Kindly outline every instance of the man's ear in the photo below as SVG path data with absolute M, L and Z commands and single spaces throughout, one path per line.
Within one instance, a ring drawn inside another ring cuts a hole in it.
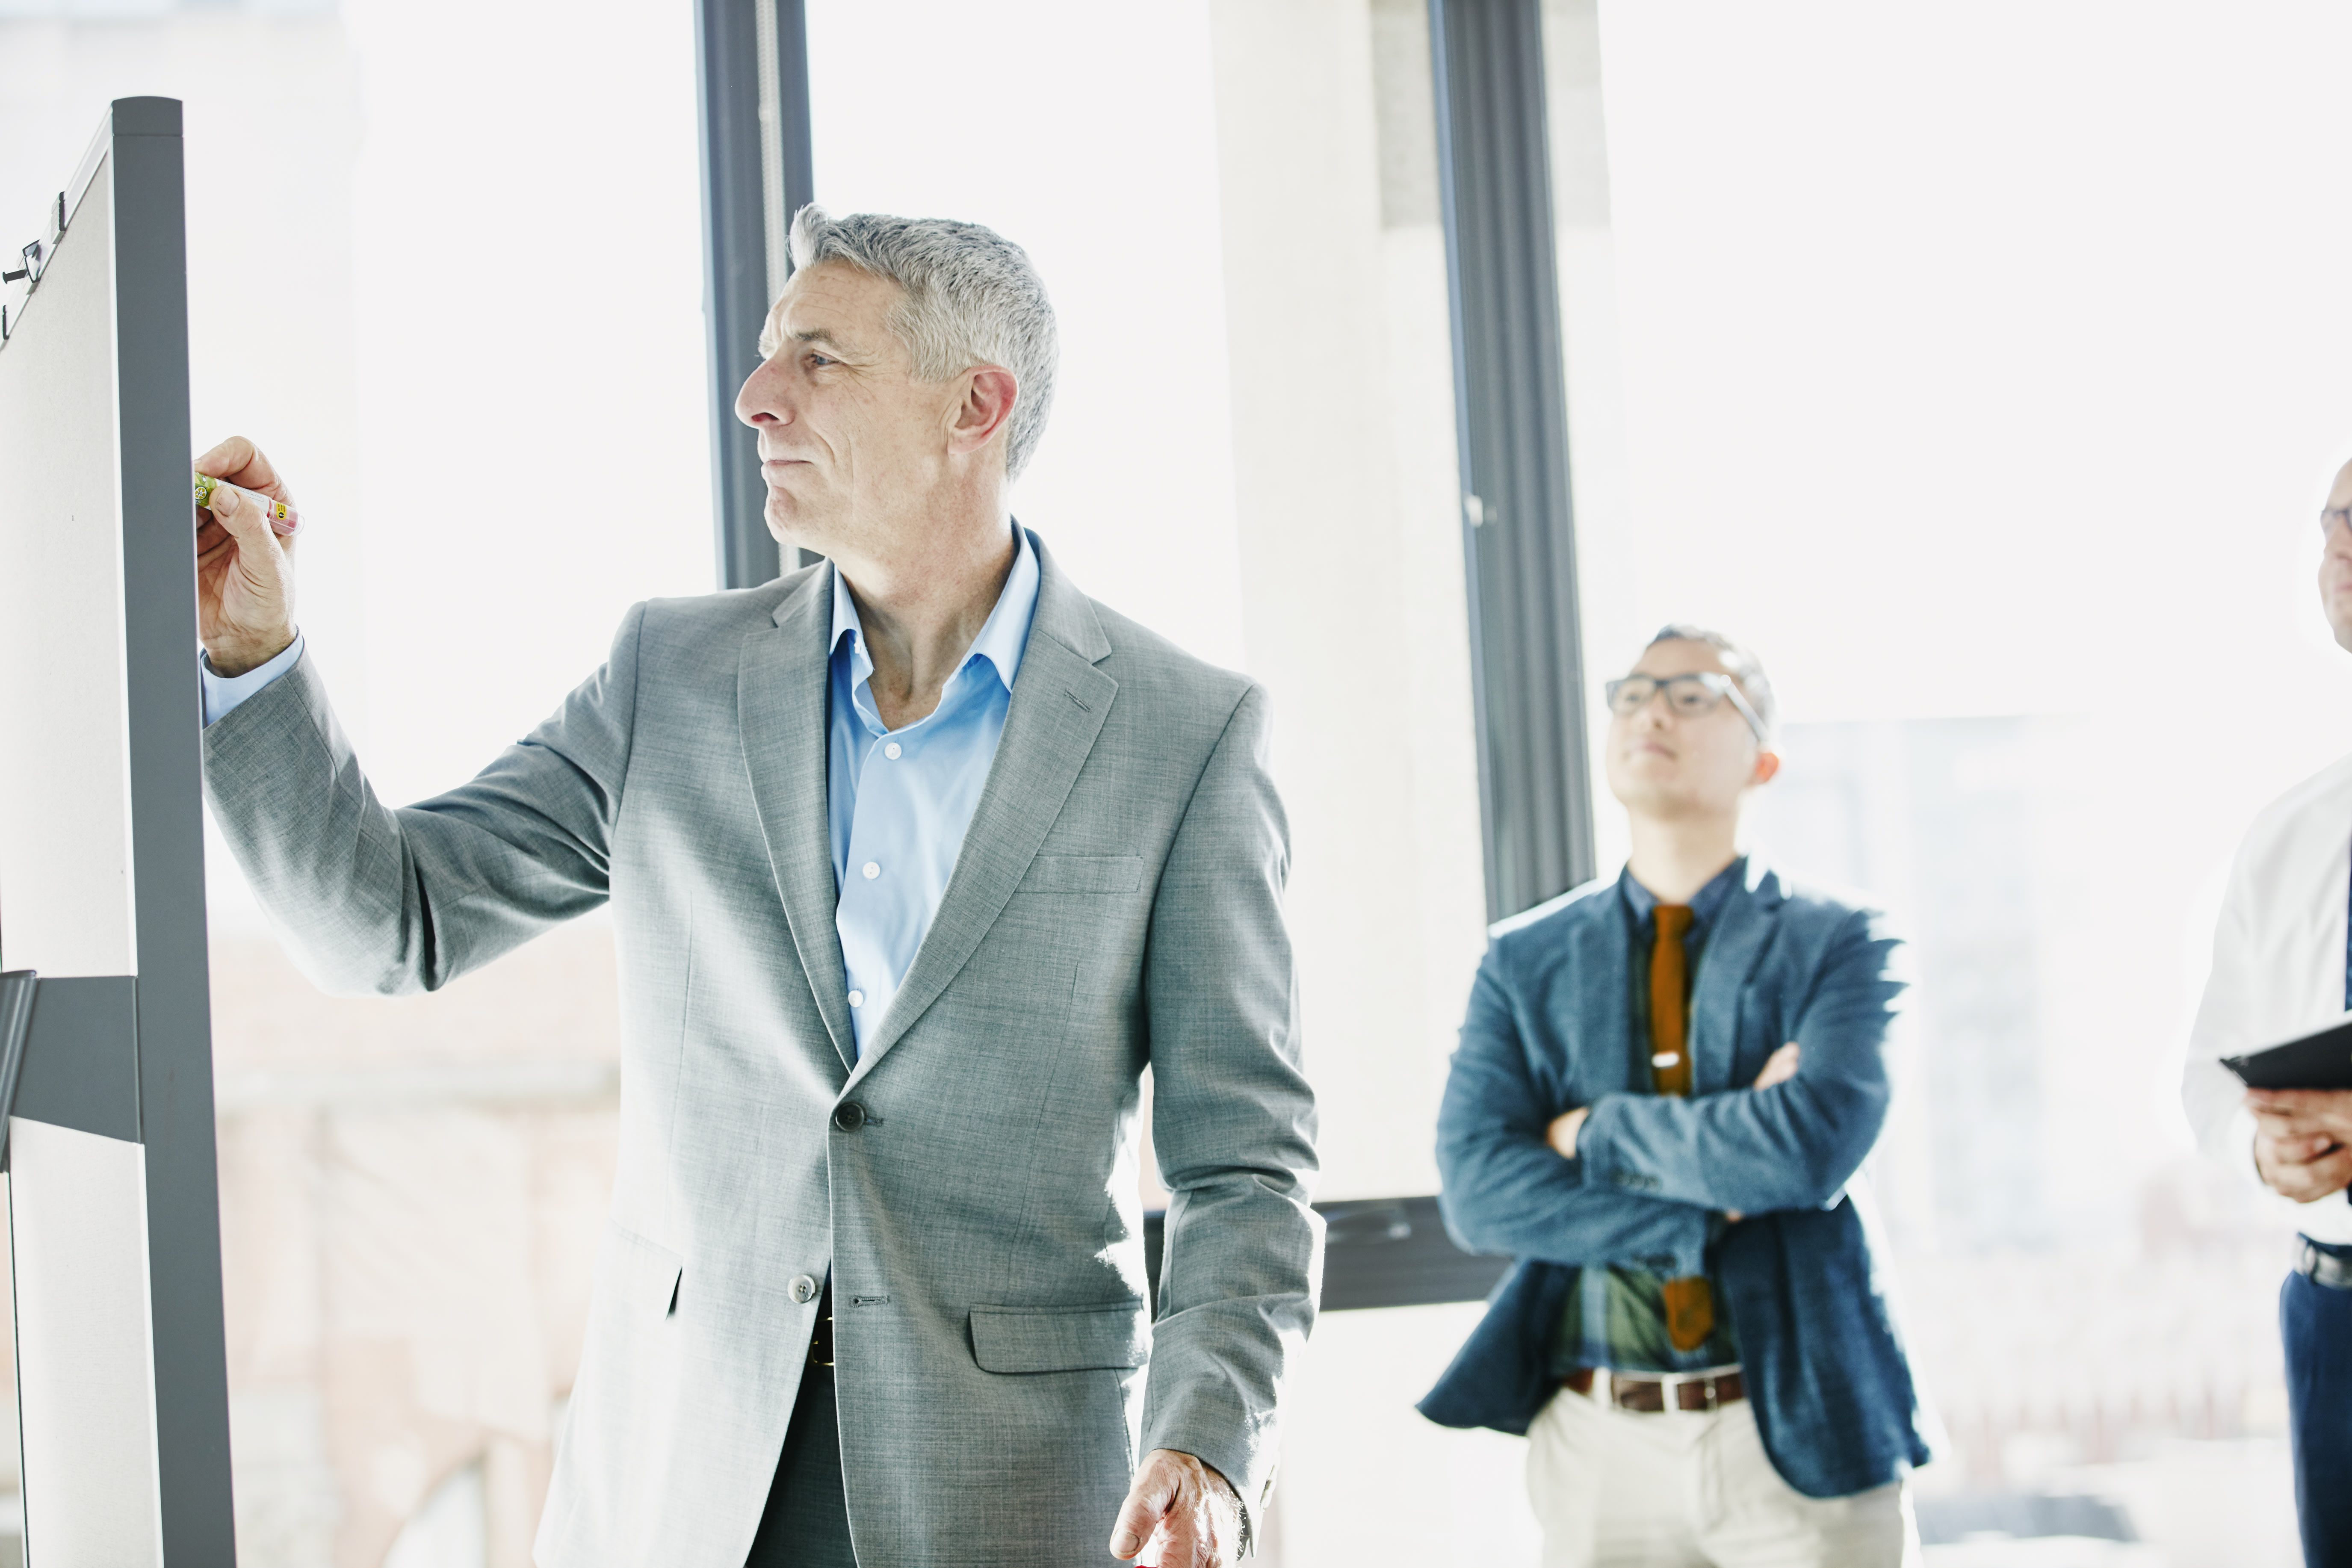
M 978 451 L 1008 425 L 1018 400 L 1018 380 L 1011 371 L 997 366 L 982 366 L 966 373 L 964 387 L 950 431 L 950 450 L 960 455 Z
M 1777 752 L 1768 750 L 1759 750 L 1754 770 L 1748 782 L 1749 788 L 1760 786 L 1771 781 L 1780 769 L 1781 760 Z

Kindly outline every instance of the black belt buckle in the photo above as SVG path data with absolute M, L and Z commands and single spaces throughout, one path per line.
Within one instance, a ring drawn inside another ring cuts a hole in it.
M 2352 1289 L 2352 1249 L 2324 1248 L 2305 1237 L 2295 1265 L 2296 1270 L 2317 1285 L 2333 1289 Z
M 833 1301 L 829 1277 L 819 1304 L 819 1312 L 809 1348 L 809 1362 L 812 1366 L 831 1369 L 835 1363 Z

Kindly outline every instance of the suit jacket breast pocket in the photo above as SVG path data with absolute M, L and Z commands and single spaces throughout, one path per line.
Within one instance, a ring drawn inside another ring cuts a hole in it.
M 1035 858 L 1019 886 L 1021 892 L 1075 894 L 1103 893 L 1132 893 L 1141 889 L 1144 859 L 1137 856 L 1039 855 Z

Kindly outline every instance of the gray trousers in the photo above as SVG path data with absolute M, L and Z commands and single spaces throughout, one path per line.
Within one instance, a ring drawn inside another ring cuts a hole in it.
M 746 1562 L 746 1568 L 856 1568 L 843 1487 L 835 1378 L 831 1367 L 810 1366 L 804 1373 L 762 1520 Z

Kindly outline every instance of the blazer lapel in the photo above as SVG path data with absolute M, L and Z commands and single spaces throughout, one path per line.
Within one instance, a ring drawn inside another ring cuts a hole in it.
M 1706 1094 L 1733 1087 L 1740 997 L 1774 931 L 1781 898 L 1778 877 L 1758 860 L 1749 859 L 1745 884 L 1725 900 L 1718 925 L 1706 941 L 1693 996 L 1690 1025 L 1694 1093 Z
M 831 567 L 809 573 L 774 613 L 775 628 L 750 635 L 743 640 L 739 665 L 738 706 L 744 762 L 769 859 L 804 975 L 845 1068 L 854 1068 L 857 1055 L 845 1002 L 846 979 L 835 919 L 837 894 L 831 857 L 828 805 L 828 634 L 831 625 Z
M 1570 1076 L 1570 1090 L 1588 1104 L 1603 1094 L 1628 1089 L 1632 1018 L 1628 984 L 1629 953 L 1625 918 L 1616 889 L 1584 900 L 1590 916 L 1576 926 L 1573 945 L 1580 1032 Z
M 1022 880 L 1066 799 L 1107 719 L 1118 683 L 1095 666 L 1111 651 L 1089 602 L 1062 574 L 1032 533 L 1041 569 L 1038 602 L 993 763 L 939 909 L 904 982 L 864 1048 L 851 1082 L 864 1076 L 899 1040 L 963 968 Z

